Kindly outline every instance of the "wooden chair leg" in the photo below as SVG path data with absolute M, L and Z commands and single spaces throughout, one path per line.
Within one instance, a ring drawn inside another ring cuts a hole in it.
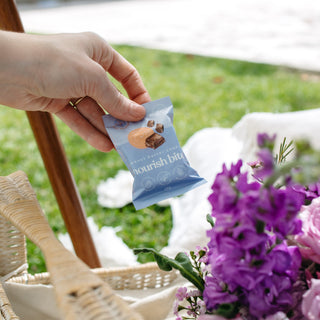
M 90 268 L 96 268 L 101 266 L 89 229 L 87 223 L 86 216 L 78 190 L 76 185 L 57 129 L 53 118 L 49 113 L 41 112 L 26 112 L 37 143 L 58 204 L 77 256 L 87 264 Z M 16 6 L 14 0 L 0 0 L 0 28 L 8 31 L 25 32 Z

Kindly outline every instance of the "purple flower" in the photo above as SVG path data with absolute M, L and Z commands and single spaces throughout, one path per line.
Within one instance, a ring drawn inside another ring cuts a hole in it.
M 209 199 L 212 205 L 212 214 L 215 218 L 215 226 L 206 233 L 210 239 L 208 245 L 208 253 L 209 275 L 205 281 L 204 300 L 209 311 L 215 309 L 222 303 L 232 303 L 238 301 L 240 305 L 248 309 L 250 314 L 255 317 L 263 317 L 279 311 L 288 309 L 292 300 L 291 290 L 298 276 L 298 271 L 301 264 L 301 257 L 297 247 L 288 247 L 284 240 L 288 235 L 297 234 L 301 229 L 301 223 L 297 216 L 305 197 L 300 193 L 295 191 L 291 186 L 279 188 L 258 182 L 249 182 L 247 173 L 241 173 L 242 162 L 238 161 L 236 165 L 232 165 L 229 170 L 224 164 L 223 170 L 216 178 L 212 187 L 213 192 Z M 270 150 L 266 149 L 261 154 L 265 162 L 263 177 L 273 172 L 273 160 Z M 266 136 L 262 137 L 265 144 Z
M 276 137 L 275 133 L 273 136 L 270 136 L 266 133 L 259 133 L 257 137 L 258 142 L 258 146 L 261 148 L 268 148 L 272 150 L 273 150 L 274 142 Z
M 257 221 L 263 221 L 268 231 L 272 229 L 281 240 L 289 234 L 296 234 L 300 232 L 301 228 L 301 224 L 296 217 L 303 203 L 303 196 L 290 188 L 279 189 L 271 186 L 267 189 L 262 186 L 259 191 L 254 192 L 250 192 L 241 198 L 239 205 L 241 205 L 246 214 L 250 216 Z
M 203 294 L 204 300 L 206 304 L 207 309 L 210 310 L 216 309 L 219 304 L 224 303 L 230 303 L 234 302 L 238 300 L 238 298 L 236 295 L 229 293 L 225 284 L 214 277 L 206 277 L 205 282 L 205 288 Z
M 281 274 L 285 273 L 288 268 L 290 267 L 291 261 L 291 256 L 287 249 L 287 246 L 283 244 L 280 244 L 273 249 L 268 256 L 273 261 L 274 261 L 273 271 L 276 273 L 280 273 Z
M 251 261 L 245 258 L 239 261 L 226 260 L 226 263 L 223 265 L 219 263 L 213 271 L 222 276 L 225 281 L 232 292 L 236 292 L 239 289 L 251 290 L 256 287 L 257 283 L 258 283 L 263 279 L 265 275 L 261 272 L 261 270 L 251 265 Z
M 224 163 L 222 173 L 218 173 L 212 186 L 213 193 L 209 197 L 208 199 L 212 206 L 213 210 L 217 210 L 220 212 L 227 212 L 231 211 L 237 201 L 238 193 L 236 189 L 232 183 L 233 179 L 240 174 L 240 170 L 242 165 L 242 161 L 240 159 L 236 164 L 232 164 L 229 171 Z
M 290 187 L 279 190 L 273 188 L 274 205 L 274 209 L 276 214 L 274 215 L 276 219 L 273 224 L 274 232 L 284 238 L 288 235 L 300 233 L 301 229 L 301 223 L 297 216 L 303 204 L 304 200 L 303 196 L 295 191 Z
M 299 320 L 303 319 L 302 308 L 302 301 L 304 293 L 307 291 L 307 284 L 305 270 L 301 269 L 300 271 L 299 269 L 299 275 L 297 280 L 293 285 L 291 292 L 293 300 L 293 301 L 291 308 L 291 312 L 294 314 L 289 318 L 292 320 Z
M 308 187 L 309 192 L 312 193 L 312 199 L 320 196 L 320 181 L 318 181 L 318 182 L 310 184 Z
M 223 171 L 217 175 L 212 187 L 213 193 L 209 196 L 209 200 L 212 206 L 212 214 L 216 219 L 216 229 L 232 227 L 238 224 L 241 219 L 247 223 L 257 225 L 258 220 L 262 221 L 268 230 L 273 230 L 280 239 L 284 239 L 288 234 L 296 234 L 300 232 L 301 225 L 296 217 L 304 201 L 304 196 L 290 187 L 280 189 L 272 186 L 266 188 L 261 184 L 257 182 L 249 183 L 246 173 L 240 173 L 242 161 L 238 161 L 236 165 L 231 165 L 230 171 L 223 165 Z
M 176 296 L 176 297 L 178 301 L 182 301 L 188 296 L 187 292 L 187 288 L 185 287 L 182 287 L 178 288 L 178 289 L 175 296 Z
M 196 246 L 196 251 L 195 249 L 194 253 L 197 258 L 199 262 L 206 263 L 208 262 L 208 249 L 209 248 L 205 247 Z
M 266 241 L 268 237 L 266 234 L 262 233 L 257 233 L 255 225 L 245 224 L 246 223 L 241 223 L 233 229 L 232 237 L 233 235 L 233 237 L 237 242 L 240 247 L 245 250 L 249 250 L 253 248 L 260 248 L 261 244 L 264 246 Z
M 232 210 L 237 200 L 238 195 L 236 191 L 233 186 L 231 186 L 228 180 L 221 177 L 220 179 L 216 179 L 216 182 L 219 183 L 219 192 L 215 192 L 208 198 L 210 203 L 212 204 L 212 207 L 220 212 L 228 212 Z M 214 186 L 214 190 L 217 189 L 218 186 Z
M 291 306 L 293 300 L 290 291 L 292 284 L 289 278 L 285 276 L 281 276 L 273 274 L 273 275 L 264 278 L 264 280 L 257 284 L 255 288 L 247 293 L 247 297 L 249 305 L 249 312 L 250 314 L 259 318 L 275 313 L 275 312 L 285 310 Z
M 254 175 L 258 180 L 262 180 L 267 177 L 271 176 L 273 174 L 275 165 L 273 156 L 272 151 L 266 148 L 259 150 L 258 155 L 260 163 L 260 166 L 259 166 L 254 169 Z
M 273 266 L 272 270 L 274 274 L 284 275 L 288 276 L 293 284 L 299 276 L 299 269 L 301 265 L 302 259 L 301 254 L 298 247 L 294 246 L 289 246 L 284 242 L 273 248 L 268 255 L 268 258 L 273 261 Z
M 298 184 L 292 186 L 292 187 L 296 192 L 300 193 L 304 196 L 305 200 L 305 204 L 310 204 L 312 200 L 320 196 L 320 181 L 318 181 L 318 182 L 310 184 L 310 185 L 306 187 Z

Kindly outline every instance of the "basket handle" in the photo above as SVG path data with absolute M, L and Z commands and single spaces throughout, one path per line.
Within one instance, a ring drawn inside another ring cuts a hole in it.
M 81 261 L 64 247 L 56 238 L 46 219 L 25 173 L 20 170 L 6 177 L 0 177 L 0 214 L 7 219 L 36 244 L 40 247 L 45 256 L 47 268 L 50 273 L 56 296 L 57 302 L 66 319 L 89 320 L 109 320 L 113 319 L 122 320 L 142 320 L 141 316 L 131 310 L 127 304 L 119 297 L 114 294 L 111 287 L 89 269 L 86 264 Z

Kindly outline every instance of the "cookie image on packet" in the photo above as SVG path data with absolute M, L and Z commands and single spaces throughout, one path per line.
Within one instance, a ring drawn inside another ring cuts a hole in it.
M 156 133 L 149 127 L 141 127 L 143 128 L 138 128 L 131 131 L 128 135 L 128 140 L 131 145 L 136 148 L 140 149 L 151 148 L 156 149 L 162 145 L 165 141 L 165 139 L 160 135 Z
M 143 127 L 141 128 L 137 128 L 129 132 L 128 137 L 128 142 L 134 147 L 139 149 L 143 149 L 147 148 L 146 141 L 150 136 L 154 134 L 154 132 L 151 128 L 147 127 Z
M 143 120 L 136 122 L 129 122 L 120 120 L 108 115 L 103 116 L 104 125 L 116 149 L 119 154 L 134 178 L 132 197 L 134 207 L 138 210 L 159 202 L 166 199 L 180 195 L 207 182 L 197 172 L 191 167 L 186 157 L 181 148 L 173 126 L 173 107 L 169 96 L 161 99 L 149 102 L 143 105 L 146 110 L 146 114 Z

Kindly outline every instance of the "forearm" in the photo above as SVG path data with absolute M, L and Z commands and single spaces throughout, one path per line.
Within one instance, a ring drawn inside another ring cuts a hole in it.
M 35 76 L 34 71 L 36 61 L 34 51 L 34 41 L 27 40 L 28 35 L 11 32 L 0 31 L 0 45 L 1 49 L 0 62 L 0 103 L 13 107 L 17 107 L 16 94 L 18 88 L 23 88 L 27 91 L 32 87 Z

